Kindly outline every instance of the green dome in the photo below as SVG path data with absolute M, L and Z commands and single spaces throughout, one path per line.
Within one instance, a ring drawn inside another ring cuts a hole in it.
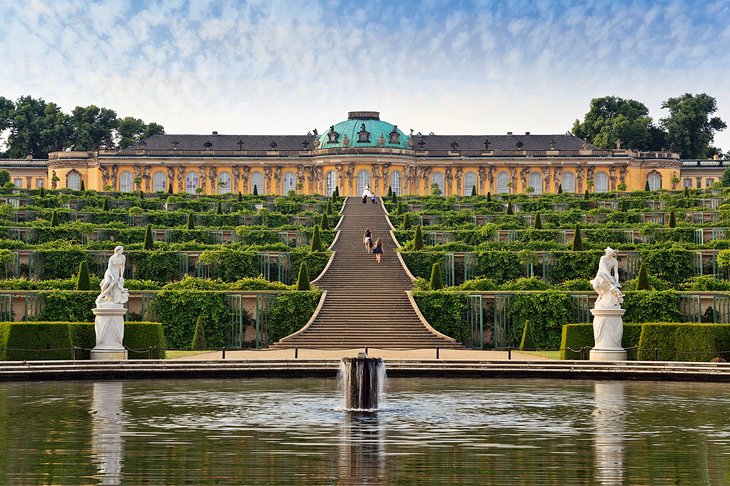
M 348 113 L 348 119 L 334 125 L 319 135 L 319 149 L 350 147 L 348 148 L 377 147 L 408 149 L 408 137 L 395 125 L 380 120 L 378 112 L 359 111 Z M 344 144 L 347 139 L 347 145 Z

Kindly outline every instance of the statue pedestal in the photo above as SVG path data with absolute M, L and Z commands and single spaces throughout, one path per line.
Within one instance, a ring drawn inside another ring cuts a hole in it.
M 618 308 L 600 309 L 591 309 L 590 311 L 594 317 L 593 325 L 595 342 L 595 346 L 590 352 L 589 359 L 593 361 L 627 361 L 627 352 L 621 345 L 623 330 L 623 323 L 622 318 L 626 309 Z
M 91 351 L 91 360 L 108 360 L 113 361 L 128 360 L 128 354 L 123 345 L 124 325 L 124 317 L 127 311 L 122 305 L 116 306 L 98 307 L 91 310 L 95 316 L 96 346 Z

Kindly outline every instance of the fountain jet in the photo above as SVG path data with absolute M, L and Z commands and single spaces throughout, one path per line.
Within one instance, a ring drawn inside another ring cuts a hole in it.
M 362 352 L 357 358 L 346 357 L 342 359 L 340 367 L 340 381 L 343 387 L 345 402 L 345 410 L 374 410 L 378 408 L 378 395 L 385 382 L 385 368 L 382 358 L 369 358 Z

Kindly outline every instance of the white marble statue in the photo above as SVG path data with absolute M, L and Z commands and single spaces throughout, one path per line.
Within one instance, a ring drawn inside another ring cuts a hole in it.
M 599 295 L 595 303 L 595 309 L 611 309 L 620 308 L 623 301 L 623 294 L 621 293 L 618 272 L 618 263 L 616 257 L 616 251 L 609 247 L 605 248 L 605 255 L 600 258 L 598 271 L 595 278 L 590 281 L 593 288 Z
M 98 308 L 109 307 L 120 307 L 128 301 L 128 291 L 124 286 L 124 279 L 123 277 L 126 259 L 123 253 L 123 246 L 118 246 L 114 249 L 114 253 L 109 259 L 107 269 L 100 284 L 101 290 L 99 295 L 96 299 L 96 304 Z
M 620 307 L 624 297 L 620 289 L 616 251 L 609 247 L 605 249 L 605 254 L 600 259 L 599 266 L 596 276 L 591 282 L 593 288 L 599 295 L 591 312 L 594 316 L 593 325 L 595 344 L 590 353 L 590 359 L 598 361 L 621 361 L 626 360 L 626 352 L 622 347 L 623 325 L 622 316 L 626 311 Z

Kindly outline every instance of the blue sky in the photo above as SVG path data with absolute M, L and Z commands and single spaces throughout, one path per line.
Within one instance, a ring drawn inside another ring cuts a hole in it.
M 686 93 L 707 93 L 718 99 L 719 115 L 730 124 L 730 1 L 565 0 L 561 1 L 293 1 L 172 1 L 0 0 L 1 96 L 13 99 L 25 94 L 59 103 L 66 112 L 79 105 L 94 104 L 165 125 L 167 133 L 299 134 L 343 120 L 349 110 L 373 110 L 402 129 L 441 134 L 498 134 L 507 132 L 564 133 L 587 111 L 591 98 L 614 95 L 645 102 L 655 120 L 667 115 L 660 107 L 663 100 Z M 718 134 L 716 144 L 730 151 L 730 131 Z

